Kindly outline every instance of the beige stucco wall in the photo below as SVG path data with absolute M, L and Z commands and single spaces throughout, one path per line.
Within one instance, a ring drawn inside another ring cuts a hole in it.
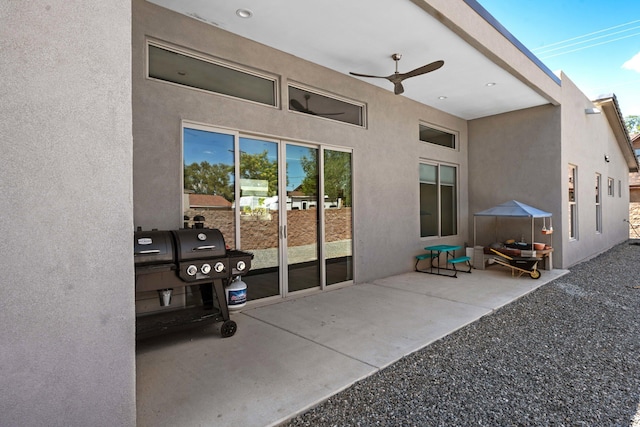
M 145 228 L 173 228 L 182 225 L 181 200 L 181 160 L 180 123 L 185 120 L 277 138 L 353 148 L 355 274 L 357 283 L 413 270 L 413 256 L 431 241 L 419 238 L 419 160 L 423 158 L 455 164 L 459 172 L 460 219 L 467 217 L 467 134 L 466 121 L 427 107 L 369 84 L 231 34 L 206 24 L 169 11 L 140 0 L 135 0 L 133 29 L 134 193 L 135 225 Z M 365 103 L 368 114 L 368 127 L 364 128 L 288 112 L 286 108 L 272 108 L 145 79 L 145 37 L 152 37 L 220 58 L 280 76 L 280 97 L 285 100 L 287 81 L 298 82 Z M 418 124 L 421 120 L 458 133 L 460 149 L 453 150 L 418 142 Z M 461 220 L 459 236 L 441 241 L 461 243 L 467 240 L 468 224 Z
M 600 253 L 625 240 L 629 234 L 627 224 L 623 221 L 629 214 L 628 167 L 605 115 L 586 115 L 584 109 L 593 107 L 592 102 L 562 73 L 562 105 L 558 107 L 550 105 L 469 121 L 470 212 L 477 212 L 508 200 L 514 199 L 552 213 L 554 230 L 552 244 L 554 248 L 553 260 L 555 268 L 566 268 Z M 568 236 L 568 164 L 578 165 L 578 239 L 570 240 Z M 602 233 L 595 233 L 595 173 L 602 174 Z M 494 222 L 478 217 L 477 222 L 478 243 L 483 245 L 496 240 Z M 519 237 L 514 230 L 506 228 L 507 220 L 498 222 L 507 229 L 498 233 L 497 240 Z M 615 180 L 615 197 L 607 196 L 607 181 L 610 176 Z M 548 243 L 548 237 L 540 234 L 541 222 L 536 225 L 536 241 Z M 610 162 L 605 162 L 604 156 L 609 155 Z M 473 218 L 469 220 L 473 228 Z M 530 240 L 524 232 L 525 240 Z
M 561 214 L 559 179 L 560 161 L 560 108 L 548 105 L 469 121 L 469 184 L 470 226 L 473 231 L 473 214 L 510 200 L 515 200 L 553 214 L 554 240 L 540 233 L 543 223 L 540 219 L 535 222 L 535 241 L 552 245 L 555 251 L 553 260 L 556 267 L 562 266 L 562 249 L 556 237 L 562 227 L 557 219 Z M 531 220 L 513 219 L 501 219 L 497 220 L 478 217 L 476 221 L 477 244 L 482 245 L 511 238 L 518 240 L 524 235 L 525 241 L 531 242 Z
M 0 2 L 0 73 L 2 77 L 0 101 L 0 164 L 0 242 L 1 264 L 0 337 L 0 426 L 130 426 L 135 424 L 135 358 L 132 232 L 132 181 L 130 1 L 122 0 L 103 2 L 53 2 L 36 0 L 25 2 Z
M 566 232 L 560 235 L 565 247 L 563 264 L 567 267 L 600 253 L 628 238 L 628 224 L 623 221 L 629 217 L 629 194 L 628 167 L 605 114 L 585 114 L 585 109 L 594 106 L 566 75 L 562 74 L 563 90 L 562 113 L 562 137 L 563 141 L 562 162 L 562 204 L 568 206 L 568 188 L 567 169 L 569 164 L 577 165 L 578 171 L 577 183 L 578 223 L 578 239 L 570 241 Z M 602 233 L 596 233 L 595 194 L 595 173 L 600 173 L 602 177 L 602 214 L 603 228 Z M 610 177 L 615 179 L 615 196 L 611 197 L 607 195 L 607 179 Z M 563 209 L 562 224 L 568 222 L 568 209 Z M 619 197 L 617 181 L 621 182 L 622 193 Z M 610 162 L 605 162 L 605 155 L 609 156 Z

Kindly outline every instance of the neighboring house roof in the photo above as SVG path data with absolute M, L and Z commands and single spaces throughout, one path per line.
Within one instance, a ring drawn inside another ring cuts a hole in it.
M 190 207 L 208 207 L 212 208 L 221 207 L 231 207 L 232 203 L 223 197 L 219 195 L 197 194 L 189 194 L 189 203 Z
M 613 93 L 609 95 L 601 95 L 598 99 L 593 101 L 596 106 L 602 109 L 613 131 L 628 166 L 630 172 L 638 172 L 640 168 L 638 162 L 627 128 L 616 97 Z

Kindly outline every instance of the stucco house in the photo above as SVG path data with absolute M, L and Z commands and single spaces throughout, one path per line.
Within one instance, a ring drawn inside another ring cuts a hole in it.
M 322 200 L 315 209 L 207 209 L 207 225 L 222 229 L 227 245 L 256 253 L 255 272 L 245 282 L 261 279 L 260 304 L 412 271 L 416 254 L 433 243 L 472 244 L 473 214 L 512 198 L 553 214 L 553 267 L 568 268 L 628 239 L 629 173 L 639 169 L 615 95 L 589 100 L 566 75 L 551 72 L 474 0 L 413 0 L 297 2 L 282 0 L 183 2 L 167 0 L 116 0 L 108 2 L 14 2 L 0 6 L 2 90 L 2 211 L 3 296 L 0 314 L 1 423 L 9 425 L 44 425 L 55 419 L 66 425 L 135 425 L 135 326 L 136 308 L 132 238 L 134 228 L 174 229 L 182 226 L 190 194 L 219 194 L 232 205 L 242 197 L 241 179 L 256 180 L 266 197 L 279 197 L 285 207 L 287 194 L 298 188 L 310 200 Z M 195 185 L 189 167 L 202 168 L 205 162 L 217 171 L 215 184 Z M 402 82 L 404 94 L 392 80 L 365 76 L 393 76 L 396 65 L 401 73 L 418 70 Z M 490 232 L 479 229 L 478 240 L 488 244 Z M 64 397 L 64 406 L 48 398 L 51 393 Z

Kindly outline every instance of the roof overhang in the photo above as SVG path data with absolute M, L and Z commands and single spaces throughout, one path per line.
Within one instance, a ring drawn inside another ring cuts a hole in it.
M 390 55 L 401 52 L 400 72 L 406 72 L 437 60 L 444 60 L 444 66 L 439 70 L 403 81 L 405 93 L 400 95 L 467 120 L 548 104 L 558 105 L 561 98 L 560 82 L 552 73 L 474 0 L 455 1 L 447 0 L 327 0 L 319 1 L 281 0 L 243 0 L 239 2 L 224 0 L 148 0 L 148 1 L 251 40 L 347 75 L 351 71 L 358 73 L 385 76 L 392 74 L 395 66 Z M 359 81 L 393 92 L 393 85 L 385 79 L 353 78 L 355 85 Z M 250 18 L 242 18 L 239 9 L 251 11 Z
M 607 119 L 614 134 L 629 168 L 629 172 L 639 172 L 639 166 L 628 131 L 625 124 L 616 96 L 612 94 L 602 96 L 598 99 L 593 101 L 594 105 L 603 111 Z

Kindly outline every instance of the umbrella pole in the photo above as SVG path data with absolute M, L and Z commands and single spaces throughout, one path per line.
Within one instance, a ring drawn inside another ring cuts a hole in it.
M 531 238 L 532 236 L 531 243 L 531 250 L 535 249 L 534 248 L 534 225 L 535 219 L 536 218 L 532 217 L 531 224 Z

